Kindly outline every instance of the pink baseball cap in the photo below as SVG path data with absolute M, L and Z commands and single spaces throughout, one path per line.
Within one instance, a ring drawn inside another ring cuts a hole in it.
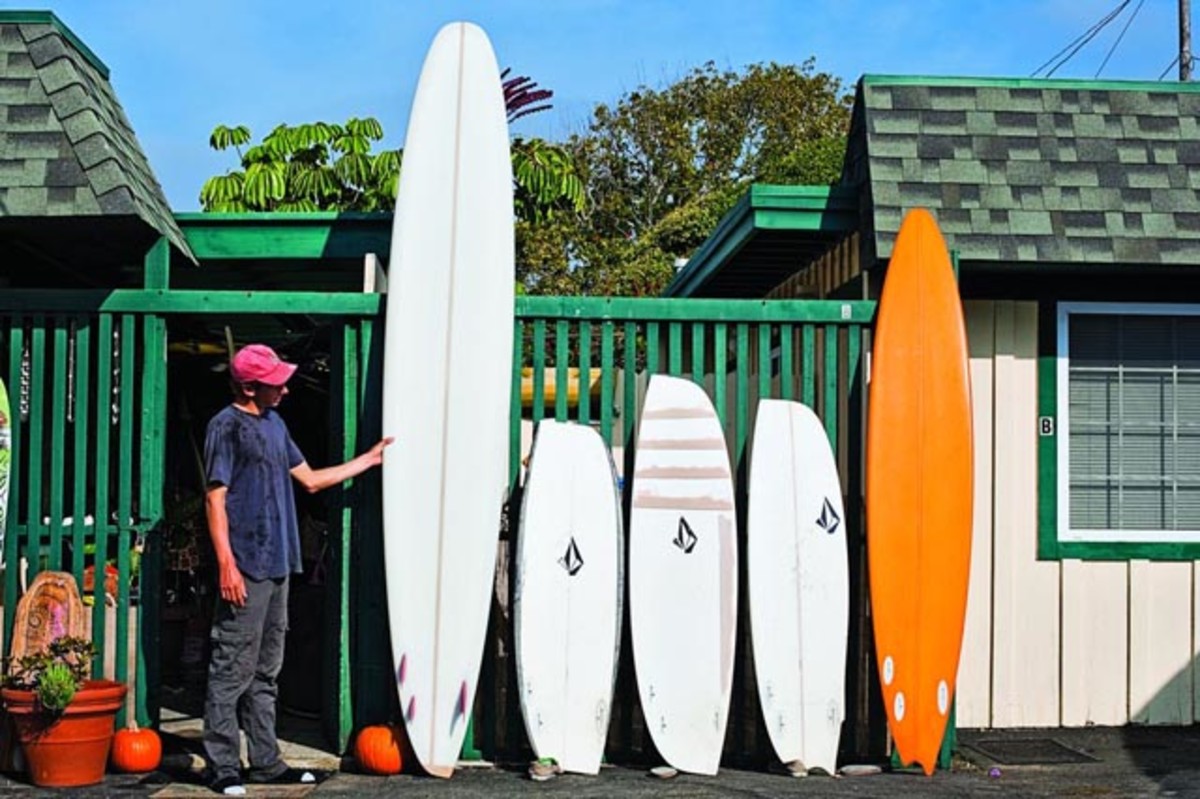
M 281 386 L 288 382 L 298 367 L 294 364 L 283 361 L 272 348 L 263 344 L 251 344 L 240 349 L 233 358 L 230 367 L 232 378 L 239 383 L 251 383 L 256 382 L 272 386 Z

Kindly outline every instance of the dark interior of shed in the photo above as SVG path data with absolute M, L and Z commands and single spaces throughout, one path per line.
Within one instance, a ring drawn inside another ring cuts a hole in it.
M 330 372 L 330 324 L 297 317 L 244 317 L 180 316 L 170 318 L 168 330 L 168 392 L 165 485 L 164 555 L 161 604 L 162 707 L 191 716 L 202 716 L 208 657 L 209 630 L 216 597 L 216 567 L 205 521 L 203 463 L 205 431 L 209 419 L 232 400 L 227 371 L 229 340 L 236 347 L 259 341 L 274 347 L 283 358 L 300 366 L 279 409 L 298 447 L 315 468 L 329 464 Z M 326 505 L 322 496 L 296 491 L 304 572 L 291 577 L 289 601 L 290 626 L 283 670 L 279 678 L 280 726 L 292 719 L 318 718 L 321 710 L 322 662 L 321 644 L 324 619 L 324 571 L 330 557 Z

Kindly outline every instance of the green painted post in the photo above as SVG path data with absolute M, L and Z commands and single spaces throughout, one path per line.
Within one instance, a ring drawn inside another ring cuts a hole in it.
M 649 376 L 659 372 L 659 362 L 660 326 L 658 322 L 649 322 L 646 326 L 646 369 Z
M 673 376 L 679 376 L 682 372 L 682 325 L 678 322 L 671 322 L 668 326 L 668 373 Z
M 28 451 L 29 477 L 28 505 L 26 527 L 25 552 L 29 567 L 30 580 L 43 569 L 41 551 L 44 528 L 42 521 L 44 510 L 42 502 L 43 462 L 46 447 L 44 439 L 45 401 L 45 316 L 37 315 L 32 318 L 32 332 L 30 346 L 29 434 Z
M 771 378 L 772 374 L 771 361 L 771 325 L 763 323 L 757 326 L 758 336 L 757 348 L 758 360 L 757 368 L 758 376 L 758 400 L 771 397 Z
M 613 407 L 614 403 L 613 391 L 614 385 L 614 324 L 606 319 L 601 325 L 601 363 L 600 416 L 601 436 L 607 446 L 612 446 Z
M 351 496 L 353 481 L 346 481 L 334 488 L 331 503 L 332 562 L 327 564 L 324 602 L 325 616 L 323 640 L 324 675 L 322 724 L 326 738 L 336 751 L 345 751 L 352 727 L 350 663 L 350 626 L 344 622 L 349 616 L 351 533 L 355 515 Z M 359 346 L 357 329 L 343 319 L 334 321 L 334 349 L 337 354 L 330 373 L 331 417 L 329 451 L 340 462 L 355 456 L 358 445 L 357 434 L 359 380 Z
M 811 324 L 805 324 L 802 328 L 802 378 L 803 382 L 802 391 L 802 402 L 815 412 L 815 389 L 816 385 L 815 364 L 815 327 Z
M 166 409 L 166 321 L 148 314 L 142 321 L 143 335 L 143 361 L 141 395 L 141 444 L 139 478 L 139 514 L 144 537 L 140 566 L 137 618 L 138 640 L 136 650 L 135 715 L 139 725 L 149 725 L 158 721 L 161 677 L 160 656 L 161 652 L 160 593 L 164 548 L 158 527 L 163 515 L 162 498 L 164 478 Z
M 791 324 L 783 323 L 780 327 L 780 398 L 790 401 L 794 396 L 794 355 L 793 351 L 794 345 L 794 330 Z
M 532 402 L 532 419 L 535 424 L 545 416 L 545 347 L 546 325 L 545 319 L 534 319 L 533 328 L 533 338 L 532 389 L 533 393 Z
M 118 574 L 118 590 L 114 646 L 115 658 L 114 678 L 120 682 L 128 682 L 128 650 L 129 638 L 132 528 L 133 523 L 133 436 L 134 404 L 136 397 L 136 318 L 129 313 L 121 316 L 121 338 L 119 412 L 119 482 L 117 532 L 118 536 L 117 564 Z M 95 572 L 95 583 L 102 585 L 104 581 L 104 565 L 98 556 Z M 117 717 L 118 728 L 126 723 L 126 712 L 123 706 Z
M 824 329 L 825 382 L 821 404 L 823 409 L 826 432 L 834 453 L 838 452 L 838 364 L 838 327 L 834 325 L 826 325 Z
M 692 350 L 692 380 L 701 386 L 705 383 L 705 324 L 701 322 L 695 322 L 691 324 Z
M 165 236 L 160 236 L 148 251 L 143 260 L 143 284 L 146 289 L 167 289 L 169 285 L 170 251 L 170 242 Z
M 569 323 L 565 320 L 558 320 L 555 325 L 555 420 L 560 421 L 567 421 L 568 395 L 568 368 L 570 357 L 569 342 L 570 344 Z
M 72 507 L 72 573 L 81 587 L 85 562 L 87 498 L 88 481 L 80 471 L 87 468 L 90 439 L 89 434 L 89 390 L 91 355 L 91 323 L 88 317 L 78 317 L 76 321 L 75 338 L 75 360 L 73 421 L 74 427 L 74 461 L 77 465 L 73 488 Z
M 25 423 L 21 412 L 23 379 L 22 374 L 23 355 L 26 342 L 22 317 L 15 315 L 8 319 L 9 359 L 7 374 L 7 385 L 10 401 L 11 446 L 9 472 L 9 501 L 5 521 L 4 557 L 7 564 L 17 563 L 20 542 L 19 527 L 20 491 L 24 477 L 21 462 L 25 433 Z M 5 570 L 4 591 L 4 611 L 3 628 L 5 641 L 11 641 L 19 586 L 19 569 L 9 568 Z
M 94 524 L 95 548 L 94 562 L 102 569 L 106 555 L 109 524 L 109 478 L 111 471 L 110 445 L 112 386 L 113 322 L 111 314 L 104 313 L 99 316 L 97 351 L 98 357 L 96 376 L 97 382 L 95 447 L 96 451 L 95 500 L 95 519 Z M 104 652 L 106 635 L 105 612 L 106 605 L 103 579 L 94 581 L 92 616 L 92 640 L 99 652 Z M 93 677 L 103 677 L 103 658 L 98 658 L 93 664 Z
M 523 341 L 524 325 L 520 319 L 515 319 L 514 327 L 510 397 L 509 458 L 509 488 L 510 494 L 516 489 L 520 468 L 522 407 L 521 392 L 523 357 Z
M 736 327 L 736 369 L 734 469 L 737 473 L 743 456 L 748 429 L 747 407 L 748 403 L 750 362 L 749 355 L 749 326 L 745 323 L 738 323 Z
M 590 388 L 591 382 L 590 373 L 591 365 L 592 323 L 587 320 L 581 320 L 579 324 L 579 379 L 577 415 L 578 421 L 585 424 L 590 423 Z
M 727 339 L 728 333 L 727 324 L 723 322 L 714 324 L 714 407 L 724 430 L 728 422 L 727 411 L 727 361 L 728 347 Z
M 67 320 L 56 316 L 50 320 L 53 339 L 53 352 L 51 393 L 49 497 L 48 501 L 50 526 L 47 568 L 57 571 L 62 569 L 64 488 L 66 465 L 66 454 L 65 437 L 67 392 L 66 387 L 67 368 L 69 359 L 68 353 Z

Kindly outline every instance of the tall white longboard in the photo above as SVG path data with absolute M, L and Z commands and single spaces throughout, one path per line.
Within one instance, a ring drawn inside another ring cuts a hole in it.
M 844 690 L 849 613 L 849 573 L 842 496 L 835 460 L 820 420 L 808 407 L 796 402 L 765 399 L 759 402 L 749 470 L 747 569 L 750 619 L 756 677 L 760 702 L 769 736 L 780 759 L 794 768 L 819 768 L 834 774 L 844 711 Z
M 400 705 L 414 753 L 425 771 L 449 777 L 457 761 L 472 710 L 486 630 L 501 510 L 507 478 L 514 271 L 511 168 L 504 101 L 497 62 L 485 33 L 473 24 L 453 23 L 439 30 L 425 61 L 411 110 L 392 238 L 383 377 L 383 432 L 398 441 L 386 454 L 383 469 L 384 542 L 391 638 Z
M 640 701 L 649 731 L 660 754 L 671 765 L 682 771 L 711 775 L 717 772 L 723 745 L 732 684 L 737 615 L 737 543 L 733 483 L 723 431 L 709 399 L 700 387 L 687 380 L 657 375 L 651 378 L 641 415 L 636 447 L 629 554 L 631 635 Z
M 522 710 L 530 743 L 538 758 L 553 758 L 562 770 L 593 775 L 599 771 L 608 728 L 620 639 L 624 553 L 620 501 L 612 459 L 601 437 L 588 426 L 546 420 L 537 426 L 525 489 L 517 550 L 517 581 L 514 605 L 516 663 Z

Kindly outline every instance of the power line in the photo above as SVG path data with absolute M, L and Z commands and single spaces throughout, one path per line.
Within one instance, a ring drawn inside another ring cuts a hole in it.
M 1030 76 L 1036 76 L 1040 72 L 1053 64 L 1052 68 L 1047 72 L 1046 77 L 1050 76 L 1073 57 L 1080 49 L 1088 43 L 1127 7 L 1132 0 L 1121 0 L 1113 10 L 1109 12 L 1082 34 L 1072 41 L 1032 72 Z
M 1137 16 L 1145 0 L 1139 0 L 1138 4 L 1128 19 L 1097 70 L 1094 77 L 1098 78 L 1100 74 L 1117 48 L 1134 20 Z
M 1089 43 L 1126 8 L 1131 0 L 1123 0 L 1116 9 L 1104 18 L 1087 34 L 1085 39 L 1076 46 L 1047 72 L 1046 77 L 1051 77 L 1056 71 L 1067 63 L 1085 46 Z
M 1160 74 L 1157 79 L 1159 81 L 1163 80 L 1169 71 L 1179 63 L 1180 57 L 1177 55 L 1172 61 Z M 1188 60 L 1191 65 L 1195 65 L 1196 58 L 1193 56 Z

